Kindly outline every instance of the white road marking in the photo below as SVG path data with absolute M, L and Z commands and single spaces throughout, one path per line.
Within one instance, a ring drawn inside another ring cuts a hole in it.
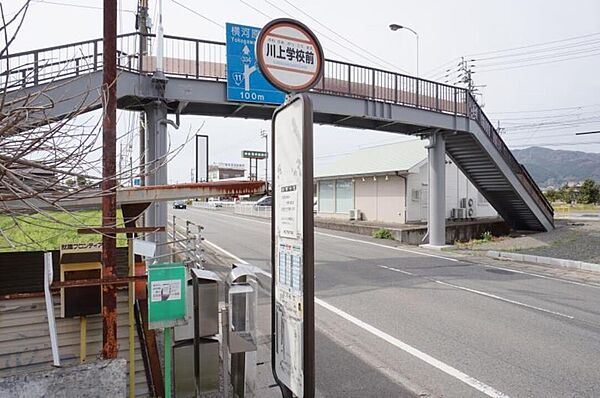
M 514 272 L 544 279 L 552 280 L 565 283 L 593 288 L 600 289 L 600 285 L 579 282 L 533 273 L 524 271 L 485 264 L 473 263 L 474 264 L 482 267 L 499 269 Z M 419 255 L 436 257 L 455 262 L 458 262 L 459 260 L 442 256 L 438 256 L 431 254 L 408 250 L 375 243 L 328 234 L 320 232 L 315 232 L 316 234 L 335 238 L 348 240 L 368 244 L 385 247 L 386 248 L 395 250 L 412 252 Z M 216 213 L 220 216 L 244 220 L 261 224 L 270 225 L 270 222 L 255 220 L 244 217 L 240 217 Z M 193 209 L 196 210 L 204 210 L 202 209 Z
M 480 381 L 441 361 L 417 349 L 357 318 L 343 311 L 336 307 L 329 304 L 318 298 L 315 298 L 315 303 L 343 318 L 354 324 L 364 330 L 374 335 L 413 356 L 423 361 L 449 375 L 468 385 L 490 397 L 499 398 L 509 398 L 507 395 Z
M 389 249 L 399 251 L 406 252 L 423 256 L 432 257 L 446 260 L 454 262 L 459 262 L 459 260 L 457 259 L 426 253 L 413 250 L 405 249 L 397 247 L 371 242 L 358 239 L 351 238 L 330 234 L 319 232 L 315 232 L 315 234 L 339 239 L 349 241 L 366 244 L 370 245 Z
M 377 265 L 377 267 L 378 267 L 390 270 L 391 271 L 402 273 L 408 275 L 412 276 L 416 275 L 410 272 L 394 268 L 382 265 Z
M 544 279 L 547 279 L 566 283 L 580 286 L 584 286 L 592 288 L 600 289 L 600 285 L 597 285 L 588 283 L 578 282 L 570 280 L 533 273 L 514 269 L 496 266 L 485 264 L 476 264 L 483 267 L 496 269 L 508 271 L 520 274 L 524 274 Z
M 452 258 L 418 251 L 391 246 L 386 245 L 362 240 L 335 235 L 321 232 L 315 231 L 315 235 L 325 236 L 328 237 L 370 245 L 398 251 L 404 252 L 430 257 L 438 258 L 454 262 L 459 262 L 459 260 Z M 218 216 L 245 220 L 251 222 L 263 224 L 270 225 L 270 222 L 267 222 L 250 219 L 243 217 L 221 214 L 219 212 Z
M 315 303 L 352 323 L 362 329 L 387 342 L 407 353 L 419 359 L 441 371 L 453 377 L 492 398 L 509 398 L 509 396 L 478 380 L 443 362 L 419 350 L 359 319 L 328 303 L 316 297 L 315 298 Z M 215 244 L 204 240 L 214 248 L 231 257 L 235 260 L 242 263 L 248 264 L 246 261 Z M 267 272 L 262 273 L 272 279 L 272 274 Z
M 203 242 L 208 244 L 214 248 L 220 251 L 226 255 L 232 258 L 237 262 L 241 263 L 242 264 L 249 264 L 249 263 L 242 259 L 238 257 L 221 247 L 205 239 Z
M 517 301 L 509 299 L 489 293 L 449 283 L 440 281 L 435 279 L 434 282 L 439 284 L 458 289 L 466 291 L 498 300 L 521 306 L 532 309 L 542 312 L 548 313 L 570 319 L 574 319 L 574 317 L 569 315 L 535 306 L 527 304 Z

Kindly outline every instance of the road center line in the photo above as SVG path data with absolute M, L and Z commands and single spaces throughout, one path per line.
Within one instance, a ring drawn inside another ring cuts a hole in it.
M 321 232 L 315 231 L 315 235 L 325 236 L 328 237 L 370 245 L 384 248 L 392 250 L 410 253 L 418 255 L 442 259 L 454 262 L 458 262 L 460 260 L 452 258 L 428 253 L 386 245 L 362 240 L 330 234 Z M 245 220 L 251 222 L 258 223 L 266 225 L 270 225 L 270 222 L 266 222 L 262 221 L 249 219 L 245 217 L 241 217 L 229 215 L 219 213 L 215 213 L 219 216 L 231 218 L 236 219 L 240 219 Z
M 360 328 L 385 341 L 441 371 L 451 376 L 490 397 L 495 398 L 509 398 L 509 396 L 478 380 L 443 362 L 417 349 L 365 322 L 322 300 L 316 297 L 314 303 L 322 307 L 352 323 Z M 244 264 L 249 264 L 246 261 L 211 242 L 206 241 L 210 246 L 233 258 L 235 260 Z M 264 275 L 272 278 L 271 273 L 263 272 Z
M 394 268 L 382 265 L 377 265 L 377 267 L 383 268 L 392 271 L 402 273 L 408 275 L 413 276 L 416 275 L 410 272 Z
M 570 319 L 574 319 L 574 317 L 569 315 L 535 306 L 527 304 L 517 301 L 509 299 L 489 293 L 453 284 L 437 280 L 434 280 L 433 282 L 450 287 L 480 295 L 498 300 L 517 305 L 536 310 L 542 312 L 548 313 Z
M 559 282 L 592 288 L 600 289 L 600 285 L 578 282 L 566 279 L 544 275 L 510 268 L 506 268 L 487 264 L 472 263 L 472 264 L 486 268 L 492 268 L 509 271 L 521 274 L 529 275 L 538 278 L 552 280 Z M 412 252 L 419 255 L 436 257 L 455 262 L 458 262 L 459 260 L 442 256 L 437 256 L 433 254 L 425 253 L 383 245 L 372 242 L 363 241 L 358 239 L 353 239 L 320 232 L 315 232 L 315 234 L 353 241 L 368 244 L 385 247 L 386 248 L 395 250 Z M 240 219 L 261 224 L 270 225 L 270 223 L 262 221 L 250 219 L 245 217 L 239 217 L 216 213 L 217 215 L 236 219 Z M 196 210 L 204 210 L 202 209 L 193 209 Z

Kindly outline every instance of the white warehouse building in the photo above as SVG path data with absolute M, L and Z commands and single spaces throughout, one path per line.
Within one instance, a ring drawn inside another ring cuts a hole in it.
M 426 140 L 411 140 L 403 142 L 383 145 L 361 149 L 345 156 L 334 163 L 315 172 L 315 194 L 317 198 L 316 212 L 320 216 L 347 219 L 358 211 L 362 220 L 392 223 L 411 223 L 428 221 L 428 172 Z M 446 159 L 446 219 L 498 217 L 497 213 L 484 197 L 447 156 Z

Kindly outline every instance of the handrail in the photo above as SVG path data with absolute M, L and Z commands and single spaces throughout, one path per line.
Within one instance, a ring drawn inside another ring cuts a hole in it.
M 314 90 L 345 96 L 364 97 L 397 103 L 438 112 L 464 116 L 477 122 L 514 173 L 518 176 L 520 181 L 549 219 L 553 217 L 553 208 L 526 170 L 516 159 L 472 95 L 466 89 L 399 73 L 335 60 L 326 60 L 325 65 L 326 75 Z M 222 62 L 223 56 L 213 60 L 211 49 L 221 51 L 225 43 L 216 41 L 165 35 L 166 40 L 195 42 L 195 51 L 188 50 L 188 56 L 193 55 L 193 58 L 186 58 L 185 44 L 182 62 L 194 62 L 196 71 L 164 71 L 168 75 L 182 75 L 186 77 L 221 79 L 225 79 L 226 62 Z M 103 39 L 92 39 L 69 44 L 0 56 L 0 62 L 13 58 L 26 57 L 27 72 L 40 63 L 39 54 L 93 44 L 93 53 L 83 54 L 78 59 L 94 58 L 92 70 L 97 70 L 102 63 L 98 46 Z M 143 65 L 145 57 L 140 57 L 136 39 L 131 49 L 122 49 L 121 54 L 129 57 L 130 65 L 119 65 L 119 68 L 139 72 L 147 72 Z M 28 78 L 33 80 L 33 84 L 39 84 L 47 75 L 40 76 L 37 70 L 32 78 L 28 76 L 21 70 L 6 71 L 6 76 L 22 73 L 24 87 Z M 134 37 L 143 37 L 154 38 L 153 34 L 129 33 L 117 35 L 123 45 L 132 44 L 128 42 L 123 43 L 123 39 Z M 209 46 L 208 58 L 201 61 L 199 48 L 200 44 Z M 199 73 L 200 62 L 213 65 L 213 69 L 208 73 Z M 72 57 L 68 60 L 56 61 L 43 67 L 47 67 L 72 62 Z M 61 73 L 66 76 L 75 74 L 71 69 Z M 345 82 L 342 90 L 336 86 L 336 82 Z M 77 67 L 77 73 L 90 69 Z M 20 85 L 11 83 L 11 87 Z M 174 60 L 179 61 L 176 54 Z

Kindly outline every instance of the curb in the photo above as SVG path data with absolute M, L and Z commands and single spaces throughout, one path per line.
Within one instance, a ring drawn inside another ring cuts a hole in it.
M 507 259 L 518 262 L 523 262 L 554 266 L 596 272 L 600 273 L 600 264 L 590 263 L 581 261 L 555 258 L 524 254 L 496 251 L 488 251 L 485 256 L 498 259 Z

